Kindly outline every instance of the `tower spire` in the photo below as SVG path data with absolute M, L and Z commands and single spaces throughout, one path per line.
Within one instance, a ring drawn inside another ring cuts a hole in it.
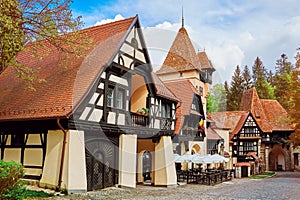
M 183 5 L 182 7 L 182 28 L 184 28 L 184 20 L 183 9 Z

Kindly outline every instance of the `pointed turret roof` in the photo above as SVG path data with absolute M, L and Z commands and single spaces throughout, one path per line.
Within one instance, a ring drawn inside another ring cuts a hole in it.
M 181 27 L 178 32 L 172 45 L 167 55 L 162 67 L 157 71 L 157 74 L 161 74 L 173 72 L 180 72 L 190 70 L 200 69 L 200 62 L 192 43 L 186 30 L 184 27 Z
M 212 69 L 210 70 L 215 71 L 215 69 L 212 64 L 207 55 L 205 51 L 201 51 L 203 52 L 198 52 L 197 56 L 198 56 L 200 62 L 201 68 L 202 69 Z

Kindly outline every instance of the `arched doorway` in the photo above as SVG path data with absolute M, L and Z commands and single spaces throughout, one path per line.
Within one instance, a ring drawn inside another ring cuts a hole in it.
M 279 171 L 286 170 L 286 162 L 287 156 L 285 152 L 282 148 L 281 145 L 274 145 L 274 146 L 271 151 L 269 155 L 269 170 L 274 171 Z
M 86 146 L 86 157 L 87 189 L 88 191 L 92 190 L 101 189 L 112 186 L 116 183 L 116 162 L 117 154 L 116 156 L 117 151 L 115 149 L 115 145 L 111 141 L 104 139 L 99 139 L 95 139 L 87 140 L 85 144 Z
M 143 167 L 142 168 L 143 172 L 142 170 L 144 181 L 144 182 L 147 181 L 151 181 L 152 164 L 152 157 L 150 152 L 149 151 L 145 151 L 143 154 L 142 159 L 142 163 Z
M 194 144 L 192 147 L 191 152 L 192 156 L 194 154 L 200 154 L 201 153 L 201 149 L 199 145 L 198 144 Z

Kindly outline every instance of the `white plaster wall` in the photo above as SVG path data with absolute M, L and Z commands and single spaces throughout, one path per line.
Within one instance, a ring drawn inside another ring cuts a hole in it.
M 136 171 L 137 153 L 136 155 L 137 149 L 137 135 L 126 135 L 122 134 L 119 138 L 119 177 L 118 184 L 121 186 L 135 188 L 136 186 Z
M 161 137 L 159 142 L 155 146 L 155 175 L 155 185 L 160 186 L 158 185 L 165 186 L 173 186 L 177 184 L 177 179 L 175 165 L 173 158 L 174 158 L 173 154 L 171 137 L 169 136 L 165 136 Z
M 50 130 L 52 131 L 48 131 L 47 142 L 47 147 L 45 160 L 43 169 L 43 173 L 40 181 L 40 185 L 43 187 L 48 186 L 46 187 L 55 188 L 58 184 L 58 180 L 60 165 L 61 156 L 61 152 L 63 140 L 63 134 L 62 130 Z
M 229 154 L 229 131 L 225 130 L 218 129 L 214 129 L 224 140 L 224 151 L 228 152 Z
M 66 160 L 68 162 L 64 171 L 67 173 L 67 189 L 69 193 L 87 192 L 87 188 L 86 167 L 85 151 L 84 132 L 82 131 L 74 130 L 70 130 L 69 132 L 67 153 Z
M 61 189 L 66 189 L 70 193 L 87 192 L 86 167 L 85 158 L 84 131 L 67 130 L 66 146 L 65 151 L 65 155 L 64 159 L 62 176 Z M 63 130 L 56 130 L 54 131 L 49 131 L 47 141 L 47 148 L 45 160 L 42 177 L 40 181 L 40 186 L 43 187 L 54 188 L 58 185 L 59 173 L 61 165 L 61 159 L 63 139 Z
M 200 149 L 200 155 L 206 155 L 206 144 L 205 146 L 206 141 L 205 140 L 203 141 L 189 141 L 189 150 L 188 154 L 191 154 L 191 151 L 194 145 L 199 145 Z

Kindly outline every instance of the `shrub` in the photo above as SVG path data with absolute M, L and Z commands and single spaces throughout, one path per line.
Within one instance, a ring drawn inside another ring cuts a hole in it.
M 7 199 L 12 200 L 17 199 L 22 199 L 22 193 L 26 190 L 26 186 L 25 182 L 20 179 L 24 177 L 24 170 L 21 164 L 13 161 L 7 162 L 0 160 L 0 186 L 1 184 L 0 191 L 0 199 Z

